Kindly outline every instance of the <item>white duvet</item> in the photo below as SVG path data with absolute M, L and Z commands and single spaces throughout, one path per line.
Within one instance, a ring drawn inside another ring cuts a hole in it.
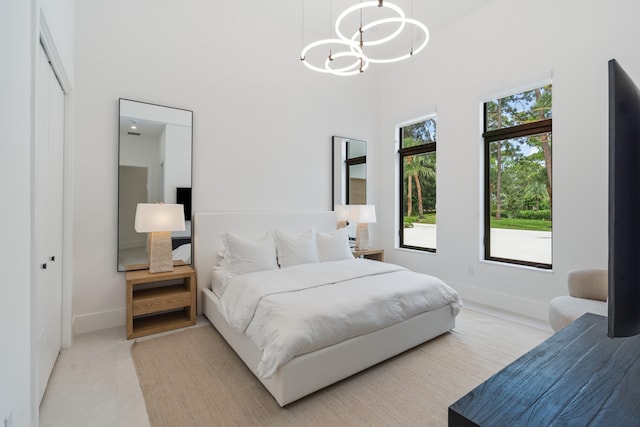
M 398 265 L 362 259 L 347 260 L 299 265 L 281 269 L 246 274 L 232 278 L 221 297 L 220 309 L 227 322 L 238 332 L 246 333 L 264 354 L 256 371 L 262 378 L 270 378 L 276 370 L 296 356 L 398 323 L 426 311 L 433 311 L 450 303 L 455 316 L 462 304 L 457 292 L 435 277 L 410 271 Z

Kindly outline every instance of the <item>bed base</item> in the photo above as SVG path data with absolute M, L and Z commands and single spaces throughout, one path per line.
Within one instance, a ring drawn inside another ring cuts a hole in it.
M 339 381 L 453 329 L 455 322 L 451 307 L 448 305 L 437 310 L 420 314 L 405 321 L 368 334 L 352 338 L 328 347 L 296 357 L 278 369 L 272 378 L 266 379 L 257 375 L 256 369 L 261 358 L 261 352 L 257 347 L 246 335 L 238 333 L 227 324 L 218 308 L 218 297 L 209 289 L 203 289 L 201 297 L 204 314 L 248 367 L 275 399 L 280 406 L 284 406 L 325 387 Z

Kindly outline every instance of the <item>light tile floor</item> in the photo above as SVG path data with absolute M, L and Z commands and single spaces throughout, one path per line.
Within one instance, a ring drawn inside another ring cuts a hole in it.
M 72 347 L 62 351 L 54 368 L 40 408 L 40 427 L 76 427 L 113 426 L 142 427 L 149 426 L 145 405 L 131 356 L 131 346 L 135 340 L 125 340 L 125 327 L 118 327 L 85 334 L 75 337 Z M 500 312 L 491 308 L 466 304 L 467 308 L 476 310 L 512 321 L 547 330 L 551 330 L 547 323 L 539 320 L 524 318 L 512 313 Z M 199 315 L 195 327 L 207 324 L 209 320 Z M 150 339 L 157 335 L 137 339 L 139 340 Z
M 51 376 L 40 407 L 40 427 L 75 426 L 149 426 L 144 401 L 130 353 L 133 340 L 126 341 L 124 327 L 118 327 L 81 335 L 75 338 L 72 347 L 63 350 L 59 356 Z
M 149 425 L 144 401 L 131 356 L 131 347 L 136 340 L 127 340 L 124 327 L 116 327 L 76 336 L 72 346 L 61 351 L 52 373 L 40 407 L 40 427 L 79 427 L 110 426 L 144 427 Z M 195 328 L 208 323 L 205 317 L 198 316 Z M 157 334 L 137 340 L 149 339 L 164 334 Z

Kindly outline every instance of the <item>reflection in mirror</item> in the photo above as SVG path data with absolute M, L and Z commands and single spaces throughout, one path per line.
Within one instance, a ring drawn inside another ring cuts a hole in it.
M 366 142 L 345 137 L 333 136 L 332 141 L 333 160 L 332 165 L 333 172 L 332 176 L 333 184 L 333 192 L 331 209 L 333 210 L 335 205 L 354 204 L 366 204 L 367 197 L 366 196 Z
M 134 228 L 136 207 L 138 203 L 174 203 L 183 204 L 185 208 L 185 231 L 172 233 L 173 260 L 175 265 L 191 264 L 191 190 L 192 168 L 192 111 L 124 99 L 120 99 L 119 133 L 118 216 L 118 271 L 134 270 L 147 268 L 147 233 L 137 233 Z

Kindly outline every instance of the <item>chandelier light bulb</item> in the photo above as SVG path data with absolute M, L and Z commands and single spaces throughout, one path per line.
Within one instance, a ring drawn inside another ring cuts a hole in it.
M 346 41 L 341 39 L 322 39 L 311 43 L 304 47 L 301 53 L 300 58 L 304 65 L 313 70 L 318 72 L 329 73 L 333 72 L 328 69 L 329 68 L 317 66 L 312 64 L 306 59 L 307 53 L 313 49 L 324 45 L 339 44 L 351 49 L 351 50 L 343 52 L 348 54 L 351 56 L 362 55 L 362 49 L 358 45 L 358 44 L 349 40 Z M 329 54 L 334 58 L 341 53 Z M 327 60 L 330 60 L 328 56 Z M 354 68 L 357 64 L 353 66 Z
M 349 76 L 358 74 L 365 71 L 368 67 L 370 63 L 366 56 L 361 53 L 345 51 L 333 54 L 325 60 L 325 69 L 328 72 L 338 76 Z M 356 61 L 352 64 L 341 68 L 331 68 L 331 62 L 336 59 L 342 57 L 355 57 Z
M 367 56 L 369 62 L 374 63 L 392 63 L 407 59 L 423 50 L 429 42 L 429 32 L 426 26 L 419 21 L 409 18 L 405 18 L 404 21 L 409 24 L 417 26 L 424 34 L 424 40 L 421 45 L 407 53 L 393 58 L 381 59 L 372 58 Z M 370 29 L 385 23 L 392 22 L 396 22 L 400 20 L 400 18 L 387 18 L 371 22 L 363 27 L 361 31 L 365 32 Z M 359 37 L 359 31 L 353 35 L 352 40 L 354 40 Z
M 394 32 L 387 36 L 376 40 L 363 41 L 363 46 L 371 46 L 383 44 L 395 38 L 401 33 L 405 26 L 406 15 L 402 9 L 393 3 L 383 2 L 382 7 L 390 9 L 398 13 L 398 17 L 394 18 L 384 18 L 386 19 L 375 21 L 377 22 L 382 21 L 387 22 L 400 22 L 399 27 Z M 358 10 L 370 7 L 379 7 L 379 1 L 368 1 L 366 2 L 360 3 L 350 7 L 341 13 L 336 20 L 335 27 L 335 32 L 340 39 L 347 41 L 352 41 L 341 32 L 340 25 L 346 16 Z M 394 21 L 387 21 L 390 19 L 394 19 Z M 361 30 L 365 31 L 364 26 Z

